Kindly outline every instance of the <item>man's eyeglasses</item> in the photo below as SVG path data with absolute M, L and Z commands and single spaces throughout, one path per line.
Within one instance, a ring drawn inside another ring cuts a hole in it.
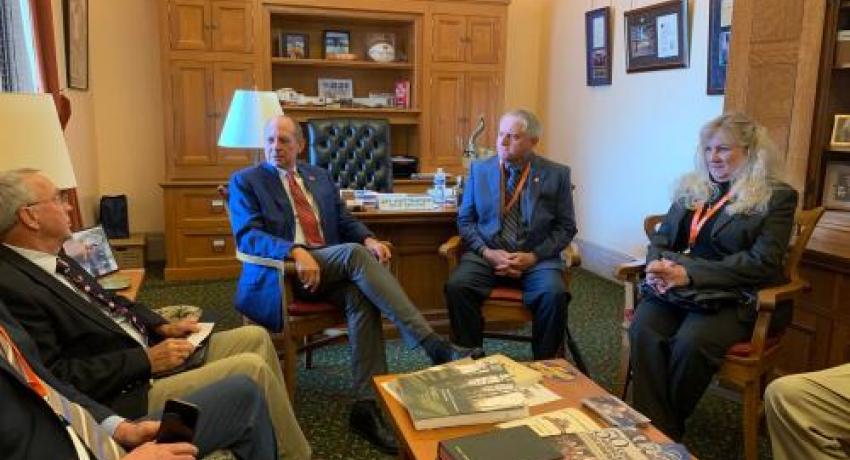
M 24 206 L 28 207 L 46 203 L 52 203 L 60 205 L 64 205 L 68 203 L 66 196 L 60 192 L 56 192 L 54 195 L 46 199 L 28 203 Z

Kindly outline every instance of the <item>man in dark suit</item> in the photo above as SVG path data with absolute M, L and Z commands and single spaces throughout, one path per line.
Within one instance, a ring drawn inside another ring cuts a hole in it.
M 532 336 L 532 351 L 535 359 L 551 359 L 563 342 L 565 326 L 565 312 L 570 298 L 563 281 L 564 266 L 560 254 L 577 232 L 574 215 L 569 168 L 537 156 L 533 150 L 540 137 L 540 123 L 534 115 L 524 109 L 505 113 L 500 120 L 497 144 L 498 156 L 472 163 L 458 214 L 458 226 L 465 250 L 459 265 L 446 283 L 445 292 L 455 343 L 467 347 L 480 347 L 483 342 L 483 319 L 481 315 L 481 304 L 498 284 L 522 288 L 523 302 L 533 313 Z
M 269 121 L 264 129 L 265 163 L 234 173 L 229 184 L 231 221 L 238 249 L 247 254 L 279 260 L 290 257 L 295 261 L 300 283 L 296 283 L 296 296 L 306 299 L 321 299 L 342 306 L 346 312 L 352 356 L 355 399 L 350 418 L 350 428 L 385 452 L 396 451 L 395 440 L 380 415 L 371 386 L 371 377 L 387 373 L 382 334 L 381 313 L 394 322 L 404 340 L 411 348 L 422 346 L 435 364 L 472 354 L 478 356 L 482 352 L 455 347 L 435 333 L 406 295 L 390 272 L 380 262 L 387 262 L 391 253 L 368 229 L 347 211 L 327 170 L 296 161 L 305 144 L 301 130 L 292 119 L 282 116 Z M 272 268 L 256 265 L 245 265 L 241 274 L 236 297 L 236 308 L 253 320 L 273 330 L 282 328 L 281 296 L 277 272 Z
M 220 448 L 228 448 L 241 458 L 276 459 L 274 436 L 264 400 L 251 380 L 243 376 L 233 376 L 211 384 L 186 396 L 185 400 L 199 406 L 199 416 L 193 443 L 157 444 L 151 442 L 159 428 L 159 413 L 150 414 L 140 421 L 128 421 L 53 376 L 42 364 L 35 343 L 0 302 L 0 393 L 3 401 L 0 413 L 0 451 L 7 460 L 52 458 L 79 459 L 88 458 L 102 460 L 121 458 L 128 460 L 195 458 L 196 454 L 202 456 Z
M 74 386 L 93 399 L 109 406 L 125 417 L 136 417 L 161 408 L 166 399 L 183 396 L 204 384 L 231 375 L 247 375 L 260 387 L 267 402 L 275 430 L 281 459 L 310 459 L 310 448 L 294 416 L 287 394 L 275 349 L 266 331 L 259 327 L 244 327 L 212 334 L 206 352 L 206 361 L 202 366 L 165 376 L 160 373 L 176 370 L 193 353 L 194 347 L 184 336 L 198 328 L 196 322 L 185 320 L 170 323 L 145 306 L 101 289 L 95 280 L 71 259 L 60 253 L 61 245 L 70 235 L 69 208 L 50 180 L 35 170 L 0 172 L 0 298 L 36 342 L 42 360 L 56 377 Z

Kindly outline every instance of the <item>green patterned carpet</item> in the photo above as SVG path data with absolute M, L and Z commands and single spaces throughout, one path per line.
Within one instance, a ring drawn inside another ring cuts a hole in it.
M 316 455 L 324 459 L 390 459 L 347 431 L 350 379 L 347 345 L 339 344 L 314 351 L 314 368 L 309 371 L 300 366 L 296 399 L 296 413 Z M 619 358 L 622 287 L 588 272 L 578 270 L 572 284 L 573 300 L 570 307 L 570 326 L 594 379 L 609 390 L 614 379 Z M 742 439 L 739 403 L 727 400 L 709 392 L 703 399 L 690 421 L 684 442 L 695 456 L 704 460 L 725 460 L 741 458 Z M 235 280 L 191 282 L 163 282 L 161 267 L 149 267 L 148 275 L 138 299 L 153 307 L 177 304 L 191 304 L 200 306 L 213 313 L 220 328 L 232 328 L 241 322 L 231 305 Z M 387 342 L 387 356 L 391 372 L 404 372 L 426 367 L 428 360 L 419 350 L 409 351 L 396 339 Z M 488 339 L 485 347 L 489 353 L 501 352 L 517 360 L 529 360 L 531 356 L 528 345 Z M 762 436 L 761 459 L 770 459 L 768 439 Z

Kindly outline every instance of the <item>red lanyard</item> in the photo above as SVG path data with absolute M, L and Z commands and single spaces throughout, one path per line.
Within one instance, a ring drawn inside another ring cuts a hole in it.
M 48 391 L 43 382 L 31 368 L 26 359 L 21 353 L 12 340 L 4 328 L 0 325 L 0 335 L 8 344 L 17 361 L 18 365 L 32 389 L 42 397 L 47 397 Z M 14 365 L 14 363 L 9 364 Z
M 512 195 L 507 200 L 507 201 L 502 210 L 504 216 L 517 202 L 521 195 L 525 183 L 530 172 L 530 161 L 528 161 L 524 167 L 519 181 L 516 186 Z M 500 164 L 500 169 L 501 177 L 500 181 L 502 190 L 502 196 L 504 196 L 505 181 L 504 177 L 505 171 L 504 164 Z
M 704 225 L 731 197 L 731 191 L 725 194 L 718 202 L 708 208 L 708 209 L 703 216 L 703 212 L 705 203 L 700 202 L 696 208 L 691 222 L 688 243 L 688 247 L 691 248 L 695 245 L 698 234 Z

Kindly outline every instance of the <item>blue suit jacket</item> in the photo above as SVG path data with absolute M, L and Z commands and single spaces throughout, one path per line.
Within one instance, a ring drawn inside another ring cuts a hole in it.
M 284 189 L 277 168 L 267 163 L 234 172 L 229 183 L 229 203 L 231 223 L 237 247 L 241 252 L 256 256 L 282 260 L 289 255 L 294 246 L 295 220 L 293 208 Z M 348 242 L 362 243 L 364 239 L 372 234 L 366 227 L 348 212 L 339 196 L 339 191 L 326 170 L 299 162 L 296 167 L 303 180 L 304 186 L 311 193 L 318 210 L 323 235 L 327 246 Z M 276 269 L 246 263 L 243 267 L 237 287 L 235 302 L 237 309 L 252 320 L 274 331 L 280 331 L 282 327 L 281 296 Z
M 531 160 L 530 171 L 520 203 L 523 219 L 528 229 L 527 238 L 521 250 L 534 253 L 538 259 L 538 267 L 563 266 L 559 258 L 560 253 L 571 241 L 577 232 L 575 221 L 569 168 L 533 154 Z M 499 157 L 493 157 L 471 163 L 469 176 L 458 213 L 458 227 L 466 249 L 477 253 L 483 246 L 494 247 L 494 239 L 498 234 L 502 224 L 501 203 L 501 179 Z

